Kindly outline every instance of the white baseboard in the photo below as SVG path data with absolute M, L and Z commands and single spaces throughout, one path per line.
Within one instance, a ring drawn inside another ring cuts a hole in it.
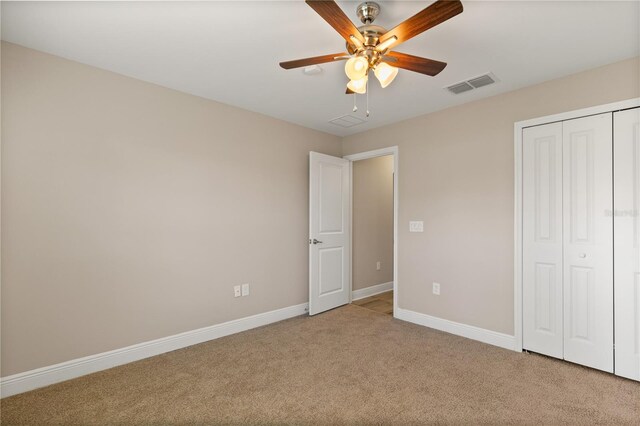
M 394 314 L 395 318 L 460 336 L 485 343 L 503 348 L 520 352 L 516 347 L 516 340 L 515 336 L 505 334 L 443 319 L 409 310 L 398 308 Z
M 4 398 L 13 395 L 74 378 L 182 348 L 262 326 L 304 314 L 308 311 L 308 304 L 305 303 L 222 323 L 150 341 L 49 366 L 5 377 L 0 379 L 0 396 Z
M 352 300 L 357 300 L 375 295 L 392 290 L 393 290 L 393 282 L 389 282 L 375 285 L 365 288 L 352 291 Z

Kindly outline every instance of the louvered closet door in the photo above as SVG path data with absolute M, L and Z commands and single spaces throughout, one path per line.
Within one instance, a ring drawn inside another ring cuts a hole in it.
M 563 272 L 562 259 L 562 122 L 523 129 L 523 347 L 528 350 L 559 358 L 563 358 L 562 277 Z
M 640 107 L 635 109 L 614 113 L 614 205 L 616 214 L 614 220 L 615 240 L 615 374 L 640 381 Z
M 611 212 L 613 208 L 612 123 L 612 113 L 607 113 L 563 122 L 563 249 L 564 359 L 613 373 L 613 219 Z

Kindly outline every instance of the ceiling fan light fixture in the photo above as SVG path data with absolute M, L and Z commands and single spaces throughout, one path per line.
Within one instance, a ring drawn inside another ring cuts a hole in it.
M 394 80 L 398 73 L 398 68 L 391 66 L 384 62 L 380 62 L 374 69 L 374 73 L 376 77 L 379 81 L 382 88 L 385 88 Z
M 368 77 L 366 74 L 365 76 L 359 79 L 355 80 L 350 80 L 348 84 L 347 83 L 347 88 L 353 92 L 359 94 L 364 94 L 366 93 Z
M 351 57 L 346 63 L 345 66 L 345 72 L 350 80 L 359 80 L 367 75 L 369 65 L 367 59 L 361 56 Z

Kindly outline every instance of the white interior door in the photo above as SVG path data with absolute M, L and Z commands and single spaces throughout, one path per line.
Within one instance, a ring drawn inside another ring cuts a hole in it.
M 310 152 L 310 208 L 309 265 L 310 270 L 309 291 L 309 314 L 313 315 L 345 304 L 350 303 L 350 161 L 314 152 Z
M 563 122 L 563 256 L 564 274 L 563 278 L 564 298 L 564 359 L 613 373 L 613 218 L 611 213 L 613 208 L 612 123 L 612 113 L 606 113 Z
M 558 358 L 563 358 L 562 248 L 562 123 L 552 123 L 523 129 L 523 348 Z
M 640 381 L 640 204 L 640 108 L 630 110 L 615 112 L 614 117 L 614 197 L 615 258 L 615 372 L 618 375 Z

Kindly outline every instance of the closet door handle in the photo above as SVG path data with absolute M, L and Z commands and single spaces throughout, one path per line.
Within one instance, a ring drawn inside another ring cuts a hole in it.
M 579 258 L 586 258 L 586 253 L 579 253 Z

